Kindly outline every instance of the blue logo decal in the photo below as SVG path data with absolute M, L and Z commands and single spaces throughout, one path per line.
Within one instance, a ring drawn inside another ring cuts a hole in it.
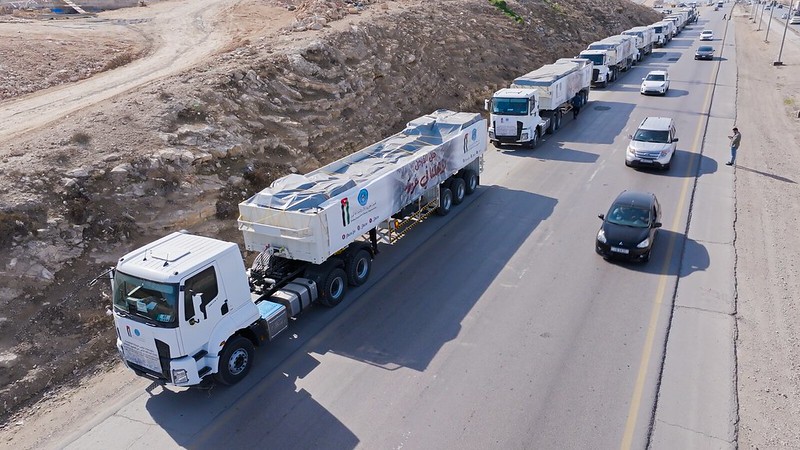
M 141 334 L 139 330 L 138 329 L 134 329 L 134 333 L 137 337 L 140 336 L 141 336 Z
M 361 206 L 365 206 L 367 204 L 368 198 L 368 192 L 366 189 L 362 189 L 359 193 L 357 198 L 358 202 Z
M 473 128 L 471 136 L 471 138 L 474 142 L 475 141 L 477 140 L 477 128 Z

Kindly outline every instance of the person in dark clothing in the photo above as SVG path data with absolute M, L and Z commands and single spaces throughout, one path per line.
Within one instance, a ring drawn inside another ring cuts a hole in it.
M 580 111 L 581 105 L 581 99 L 579 95 L 575 95 L 571 100 L 571 103 L 573 111 L 573 118 L 577 118 L 578 115 Z

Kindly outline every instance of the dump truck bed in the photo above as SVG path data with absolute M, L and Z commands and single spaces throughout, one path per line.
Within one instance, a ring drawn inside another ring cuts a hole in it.
M 484 153 L 487 146 L 487 124 L 480 114 L 439 110 L 409 122 L 403 131 L 305 175 L 293 174 L 276 180 L 272 185 L 239 204 L 239 228 L 243 233 L 247 250 L 260 251 L 271 246 L 292 259 L 320 263 L 390 217 Z

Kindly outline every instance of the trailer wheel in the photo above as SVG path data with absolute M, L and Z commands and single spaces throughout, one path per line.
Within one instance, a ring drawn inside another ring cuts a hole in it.
M 452 191 L 448 188 L 440 188 L 440 202 L 439 206 L 436 210 L 436 214 L 440 216 L 446 216 L 450 211 L 452 207 L 453 203 L 453 195 Z
M 341 303 L 345 296 L 347 284 L 347 275 L 344 269 L 340 267 L 334 267 L 328 273 L 325 278 L 323 283 L 322 290 L 319 301 L 323 306 L 329 307 L 333 307 Z
M 556 111 L 556 112 L 554 117 L 556 122 L 555 127 L 555 131 L 556 131 L 561 128 L 562 114 L 560 110 Z
M 465 191 L 466 195 L 470 195 L 475 192 L 479 183 L 478 174 L 473 170 L 469 169 L 464 172 L 463 177 L 465 184 Z
M 366 250 L 362 248 L 354 252 L 351 252 L 346 261 L 346 268 L 348 283 L 353 286 L 362 286 L 367 280 L 371 272 L 372 255 Z
M 547 128 L 545 132 L 548 134 L 554 134 L 556 131 L 557 124 L 556 123 L 556 118 L 555 113 L 551 118 Z
M 243 379 L 249 372 L 252 366 L 254 355 L 254 346 L 250 340 L 241 336 L 235 336 L 228 341 L 220 354 L 219 365 L 219 369 L 214 378 L 219 382 L 226 385 L 232 385 L 237 383 Z
M 466 194 L 466 183 L 462 178 L 458 177 L 453 177 L 450 183 L 449 189 L 450 189 L 453 195 L 453 200 L 452 198 L 453 205 L 459 205 L 463 201 Z

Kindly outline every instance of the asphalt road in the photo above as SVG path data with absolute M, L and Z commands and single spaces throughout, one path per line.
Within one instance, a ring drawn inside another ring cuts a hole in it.
M 489 151 L 480 189 L 446 218 L 432 218 L 392 247 L 384 247 L 375 264 L 371 280 L 334 310 L 315 308 L 290 325 L 289 333 L 258 352 L 255 370 L 240 385 L 207 391 L 154 388 L 129 394 L 59 444 L 71 448 L 351 448 L 505 448 L 645 448 L 652 423 L 679 269 L 683 277 L 710 267 L 706 246 L 687 237 L 687 222 L 696 179 L 726 169 L 722 162 L 701 154 L 718 66 L 726 61 L 693 61 L 698 35 L 705 26 L 722 36 L 723 24 L 716 15 L 709 24 L 704 17 L 605 90 L 592 91 L 590 105 L 534 150 Z M 606 262 L 593 252 L 598 217 L 623 188 L 654 191 L 662 204 L 664 226 L 659 232 L 652 258 L 646 265 Z M 669 172 L 636 171 L 623 165 L 627 138 L 645 116 L 673 116 L 681 141 Z M 641 97 L 637 87 L 648 70 L 669 69 L 673 81 L 667 97 Z M 722 102 L 716 106 L 731 115 L 734 105 Z

